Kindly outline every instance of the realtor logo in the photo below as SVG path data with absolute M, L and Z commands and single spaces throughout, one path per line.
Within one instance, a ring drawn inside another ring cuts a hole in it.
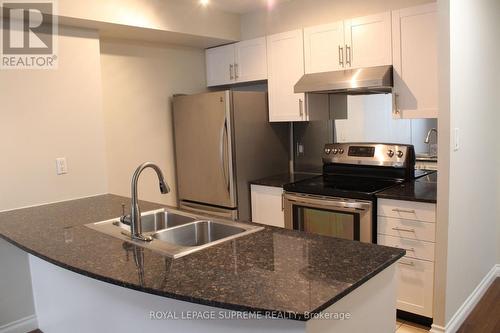
M 2 44 L 1 64 L 0 69 L 54 69 L 57 65 L 56 45 L 57 39 L 57 25 L 53 1 L 40 1 L 22 2 L 14 0 L 0 2 L 3 16 L 1 28 Z

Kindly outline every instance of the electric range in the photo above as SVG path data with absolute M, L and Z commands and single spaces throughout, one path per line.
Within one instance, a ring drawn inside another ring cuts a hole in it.
M 412 179 L 415 175 L 415 155 L 413 145 L 372 143 L 339 143 L 325 145 L 323 153 L 323 175 L 284 185 L 284 201 L 285 227 L 292 229 L 366 242 L 376 242 L 376 199 L 375 194 L 386 189 Z

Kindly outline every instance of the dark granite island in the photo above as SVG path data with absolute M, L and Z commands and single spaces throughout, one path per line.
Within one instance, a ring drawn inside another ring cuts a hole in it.
M 159 254 L 87 228 L 85 224 L 109 219 L 121 215 L 121 203 L 129 203 L 127 198 L 111 195 L 94 197 L 0 213 L 0 237 L 30 254 L 30 263 L 37 318 L 41 329 L 46 333 L 57 332 L 235 332 L 390 332 L 394 330 L 396 294 L 395 262 L 404 255 L 404 250 L 320 236 L 271 227 L 244 237 L 238 238 L 177 259 L 170 259 Z M 143 211 L 159 208 L 157 204 L 141 203 Z

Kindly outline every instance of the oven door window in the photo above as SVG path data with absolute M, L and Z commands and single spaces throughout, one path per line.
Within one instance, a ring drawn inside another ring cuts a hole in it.
M 323 235 L 330 236 L 352 240 L 360 240 L 360 215 L 357 213 L 352 213 L 337 211 L 294 205 L 293 208 L 293 229 Z

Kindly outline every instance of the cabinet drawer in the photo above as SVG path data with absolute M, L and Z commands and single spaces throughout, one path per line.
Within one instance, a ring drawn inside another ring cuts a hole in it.
M 378 228 L 377 233 L 381 234 L 418 240 L 431 242 L 435 241 L 435 223 L 429 223 L 412 220 L 409 220 L 397 218 L 383 217 L 379 216 L 377 226 Z
M 434 243 L 424 241 L 405 238 L 386 235 L 378 234 L 377 239 L 377 244 L 406 249 L 406 257 L 420 259 L 430 261 L 434 261 Z
M 417 259 L 401 258 L 397 264 L 398 291 L 397 300 L 397 309 L 432 318 L 433 298 L 434 263 Z
M 407 201 L 384 199 L 378 199 L 378 215 L 380 216 L 414 220 L 429 222 L 436 222 L 436 205 L 431 203 L 423 203 L 419 202 Z

